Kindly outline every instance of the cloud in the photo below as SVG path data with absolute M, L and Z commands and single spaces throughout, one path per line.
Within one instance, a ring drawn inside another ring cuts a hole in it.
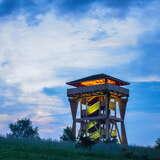
M 1 112 L 0 117 L 0 134 L 5 134 L 9 132 L 9 128 L 8 126 L 9 124 L 14 122 L 18 119 L 25 118 L 23 117 L 30 118 L 33 123 L 34 126 L 38 126 L 40 135 L 41 137 L 45 138 L 44 134 L 45 136 L 46 134 L 46 138 L 49 138 L 49 133 L 47 137 L 46 132 L 44 132 L 44 129 L 48 130 L 52 128 L 53 129 L 55 125 L 58 121 L 57 116 L 61 116 L 62 114 L 64 117 L 71 114 L 70 113 L 69 107 L 65 107 L 64 103 L 61 99 L 61 98 L 56 96 L 56 95 L 52 96 L 48 96 L 45 94 L 41 92 L 23 92 L 15 86 L 11 87 L 7 85 L 1 81 L 0 86 L 0 108 Z M 61 119 L 61 123 L 59 127 L 57 127 L 57 133 L 60 133 L 61 129 L 60 126 L 64 126 L 65 122 L 63 120 L 63 116 Z M 54 137 L 52 133 L 52 138 Z M 57 138 L 59 137 L 54 136 Z
M 1 128 L 0 133 L 3 134 L 7 132 L 8 133 L 9 132 L 9 128 L 8 126 L 9 124 L 14 122 L 18 119 L 25 118 L 23 117 L 30 118 L 33 123 L 34 126 L 38 126 L 40 135 L 43 138 L 49 138 L 49 135 L 46 134 L 47 130 L 51 130 L 51 128 L 53 133 L 54 131 L 55 132 L 54 128 L 56 123 L 60 120 L 56 118 L 58 117 L 56 116 L 64 115 L 62 116 L 70 115 L 70 110 L 66 107 L 64 105 L 60 98 L 55 96 L 48 96 L 42 93 L 37 93 L 21 94 L 18 96 L 12 95 L 12 90 L 8 91 L 0 95 L 6 100 L 1 105 L 1 109 L 3 112 L 1 111 L 0 118 Z M 56 130 L 58 134 L 63 129 L 60 127 L 65 125 L 63 124 L 67 121 L 64 122 L 63 118 L 61 118 L 61 123 L 60 125 Z M 52 132 L 52 139 L 54 137 L 58 138 L 58 136 L 53 136 Z M 15 110 L 14 112 L 12 111 Z
M 156 75 L 148 75 L 150 76 L 137 77 L 132 79 L 133 82 L 160 82 L 160 76 Z
M 71 19 L 58 17 L 53 13 L 48 13 L 44 15 L 40 15 L 36 18 L 40 19 L 40 23 L 35 26 L 28 25 L 25 16 L 19 16 L 13 20 L 12 18 L 8 21 L 1 23 L 0 33 L 0 51 L 1 65 L 0 74 L 3 81 L 10 85 L 17 85 L 25 92 L 30 92 L 39 91 L 46 87 L 51 87 L 63 85 L 67 79 L 67 78 L 58 77 L 58 72 L 63 72 L 63 69 L 77 68 L 81 69 L 113 67 L 125 64 L 130 63 L 138 57 L 138 54 L 132 52 L 127 49 L 127 53 L 120 52 L 121 48 L 132 47 L 137 45 L 139 37 L 147 30 L 135 17 L 131 16 L 127 17 L 125 20 L 115 19 L 105 19 L 95 18 L 95 14 L 92 9 L 91 9 L 85 17 L 76 21 Z M 106 38 L 91 40 L 98 32 L 103 32 L 107 34 Z
M 146 6 L 146 5 L 155 0 L 147 1 L 131 0 L 127 0 L 120 2 L 116 0 L 100 0 L 102 1 L 96 0 L 75 0 L 77 1 L 69 0 L 59 0 L 61 1 L 55 0 L 13 0 L 15 1 L 9 0 L 0 0 L 0 8 L 1 8 L 0 12 L 0 16 L 3 17 L 13 14 L 21 14 L 21 12 L 26 13 L 30 16 L 29 17 L 33 19 L 35 15 L 36 15 L 42 12 L 45 13 L 53 10 L 56 8 L 57 13 L 64 15 L 68 14 L 76 17 L 79 16 L 85 16 L 86 11 L 87 12 L 91 5 L 95 4 L 96 5 L 100 5 L 113 9 L 114 13 L 113 15 L 117 17 L 125 17 L 129 11 L 131 7 L 135 6 L 139 8 L 142 6 Z

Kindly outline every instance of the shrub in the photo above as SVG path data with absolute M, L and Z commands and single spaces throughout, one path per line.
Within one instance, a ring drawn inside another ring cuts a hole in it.
M 118 139 L 117 138 L 109 139 L 111 138 L 107 139 L 106 139 L 104 143 L 107 144 L 118 144 Z
M 91 149 L 91 147 L 96 143 L 90 139 L 90 137 L 82 135 L 81 135 L 78 140 L 77 147 L 82 147 Z
M 134 156 L 134 155 L 133 151 L 130 151 L 128 147 L 124 147 L 126 148 L 122 148 L 122 153 L 125 158 L 133 158 Z
M 63 141 L 69 141 L 74 142 L 76 139 L 72 132 L 72 128 L 67 126 L 64 130 L 63 128 L 63 135 L 59 138 Z

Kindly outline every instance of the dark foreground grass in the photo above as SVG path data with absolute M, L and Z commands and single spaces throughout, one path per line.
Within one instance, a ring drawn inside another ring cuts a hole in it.
M 0 138 L 0 160 L 121 160 L 160 160 L 160 151 L 154 149 L 149 147 L 138 147 L 132 146 L 128 147 L 120 145 L 111 145 L 101 144 L 95 145 L 92 149 L 76 148 L 75 148 L 74 144 L 69 143 L 59 142 L 47 140 L 32 140 L 20 139 L 4 138 Z

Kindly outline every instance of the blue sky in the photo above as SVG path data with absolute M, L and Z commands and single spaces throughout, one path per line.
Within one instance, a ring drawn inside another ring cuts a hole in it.
M 122 1 L 114 0 L 18 0 L 0 0 L 0 101 L 0 133 L 4 134 L 8 133 L 8 124 L 19 118 L 26 117 L 30 117 L 34 124 L 38 126 L 41 137 L 46 138 L 58 138 L 61 134 L 64 127 L 71 124 L 71 119 L 69 106 L 66 95 L 66 91 L 67 87 L 64 82 L 99 73 L 105 73 L 122 79 L 131 82 L 130 88 L 130 97 L 127 110 L 126 123 L 128 138 L 130 144 L 145 145 L 153 145 L 156 138 L 160 136 L 160 73 L 160 56 L 159 52 L 160 46 L 160 0 L 126 0 Z

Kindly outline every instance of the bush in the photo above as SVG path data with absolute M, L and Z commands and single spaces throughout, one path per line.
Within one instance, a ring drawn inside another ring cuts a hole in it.
M 63 141 L 69 141 L 74 142 L 76 139 L 72 132 L 72 128 L 67 126 L 64 130 L 63 128 L 63 135 L 59 138 Z
M 116 138 L 112 138 L 114 139 L 106 139 L 104 143 L 107 144 L 118 144 L 118 139 Z
M 9 129 L 10 127 L 11 132 L 8 136 L 19 138 L 39 138 L 38 129 L 38 127 L 33 128 L 32 123 L 30 119 L 24 118 L 25 119 L 17 120 L 17 122 L 9 124 Z
M 77 147 L 82 147 L 91 149 L 91 147 L 96 143 L 89 138 L 91 137 L 81 135 L 78 140 Z
M 133 151 L 130 151 L 128 147 L 124 147 L 126 148 L 122 148 L 122 153 L 125 158 L 133 158 L 134 156 L 134 155 Z

